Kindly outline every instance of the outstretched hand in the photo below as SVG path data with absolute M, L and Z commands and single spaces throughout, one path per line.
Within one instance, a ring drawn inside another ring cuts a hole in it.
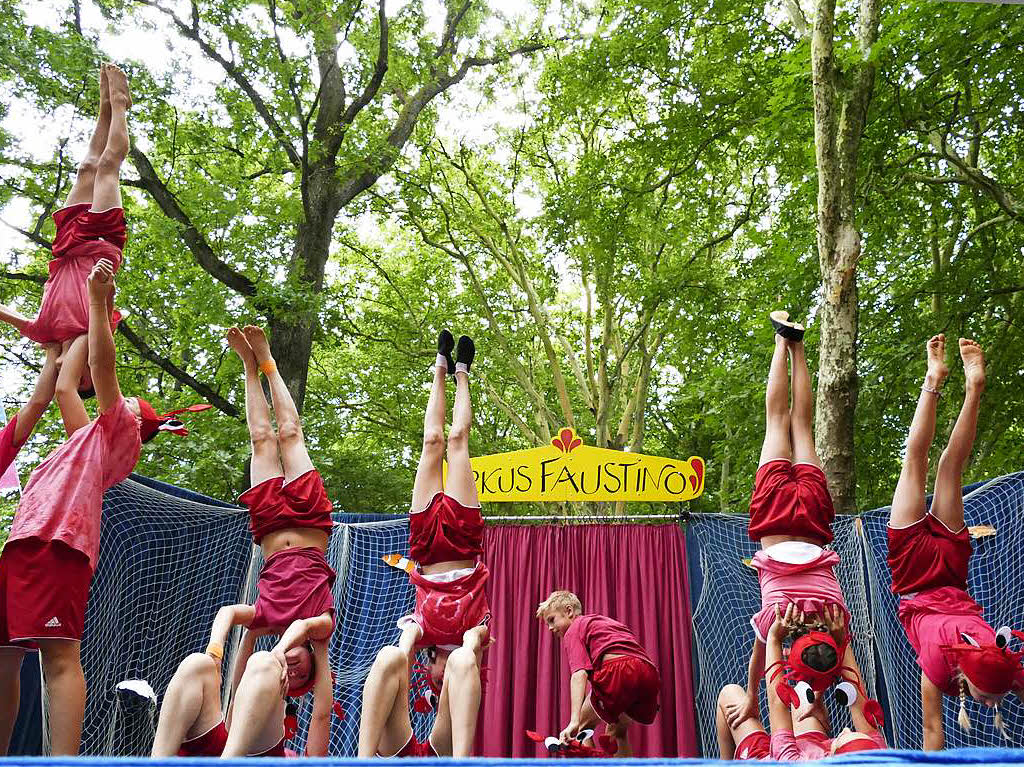
M 112 262 L 107 259 L 99 259 L 94 266 L 87 279 L 87 284 L 90 301 L 96 303 L 107 303 L 112 295 L 115 286 L 114 279 L 114 270 Z
M 836 605 L 826 605 L 822 608 L 821 615 L 826 628 L 836 642 L 840 645 L 845 640 L 846 634 L 846 617 L 844 612 L 840 606 Z

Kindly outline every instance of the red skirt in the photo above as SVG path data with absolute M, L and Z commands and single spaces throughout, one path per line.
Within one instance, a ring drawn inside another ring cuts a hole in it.
M 424 511 L 410 513 L 409 558 L 423 565 L 462 560 L 474 560 L 482 555 L 482 539 L 484 524 L 480 507 L 467 507 L 440 491 L 433 497 Z
M 819 467 L 808 464 L 793 464 L 787 460 L 773 460 L 764 464 L 757 470 L 750 506 L 750 518 L 748 533 L 751 540 L 758 541 L 765 537 L 778 535 L 794 538 L 807 538 L 823 546 L 834 540 L 831 525 L 835 515 L 834 507 L 823 471 Z
M 254 486 L 241 495 L 238 500 L 249 509 L 251 530 L 255 544 L 259 544 L 266 535 L 282 529 L 295 528 L 307 528 L 320 529 L 329 533 L 333 527 L 331 515 L 333 505 L 327 496 L 320 474 L 314 468 L 284 485 L 283 477 L 273 477 Z
M 892 576 L 892 592 L 900 595 L 949 586 L 966 591 L 969 560 L 972 553 L 972 548 L 967 527 L 954 533 L 930 513 L 916 523 L 904 528 L 887 527 L 888 556 L 887 560 Z

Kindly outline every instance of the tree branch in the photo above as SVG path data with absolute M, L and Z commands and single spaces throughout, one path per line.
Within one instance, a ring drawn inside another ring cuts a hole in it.
M 256 292 L 256 285 L 252 280 L 232 268 L 218 256 L 177 201 L 173 194 L 159 178 L 148 158 L 134 143 L 130 149 L 130 155 L 140 175 L 139 182 L 122 181 L 123 184 L 144 189 L 151 195 L 166 216 L 180 225 L 179 233 L 199 265 L 213 277 L 242 295 L 253 296 Z
M 198 381 L 168 359 L 159 354 L 134 332 L 123 318 L 118 324 L 117 329 L 136 349 L 142 358 L 156 365 L 182 384 L 192 389 L 201 396 L 209 403 L 233 418 L 238 418 L 240 414 L 237 408 L 229 401 L 222 397 L 210 387 Z
M 187 24 L 171 10 L 164 7 L 154 0 L 136 0 L 136 2 L 152 7 L 170 18 L 183 36 L 195 42 L 207 57 L 219 64 L 226 73 L 242 90 L 249 98 L 258 114 L 279 143 L 293 165 L 297 167 L 301 166 L 301 159 L 290 141 L 286 132 L 245 74 L 234 64 L 226 59 L 211 45 L 201 37 L 198 22 L 198 8 L 195 2 L 191 2 L 192 24 Z

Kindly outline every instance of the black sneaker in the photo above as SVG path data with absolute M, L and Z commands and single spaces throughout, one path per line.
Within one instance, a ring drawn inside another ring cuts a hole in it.
M 795 342 L 802 342 L 805 331 L 804 327 L 800 324 L 790 321 L 788 312 L 781 310 L 777 310 L 770 313 L 770 320 L 776 334 L 788 340 Z
M 456 362 L 465 364 L 468 371 L 472 363 L 475 355 L 475 347 L 474 343 L 470 337 L 464 335 L 459 338 L 456 351 Z
M 447 375 L 454 376 L 455 371 L 455 364 L 452 358 L 452 354 L 455 344 L 455 339 L 448 329 L 443 329 L 439 334 L 438 338 L 437 349 L 439 354 L 445 357 L 447 368 Z

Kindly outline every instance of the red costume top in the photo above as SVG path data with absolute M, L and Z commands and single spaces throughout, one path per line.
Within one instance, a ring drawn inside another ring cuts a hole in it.
M 11 528 L 9 541 L 30 538 L 46 541 L 60 540 L 73 549 L 86 555 L 94 569 L 99 548 L 103 495 L 107 489 L 128 477 L 138 461 L 140 449 L 139 422 L 122 396 L 114 406 L 105 411 L 95 420 L 75 432 L 32 472 L 23 494 Z
M 100 212 L 89 211 L 90 202 L 59 209 L 53 215 L 57 230 L 52 249 L 54 258 L 49 262 L 49 277 L 45 283 L 42 300 L 38 314 L 22 331 L 25 336 L 38 343 L 52 343 L 66 341 L 88 333 L 89 304 L 86 279 L 97 261 L 102 258 L 111 260 L 115 273 L 120 267 L 126 236 L 123 208 L 114 208 Z M 112 309 L 111 320 L 112 329 L 116 327 L 120 314 Z
M 17 454 L 25 443 L 27 437 L 19 443 L 15 443 L 14 439 L 17 426 L 17 414 L 6 424 L 0 432 L 0 477 L 4 474 L 13 462 Z

